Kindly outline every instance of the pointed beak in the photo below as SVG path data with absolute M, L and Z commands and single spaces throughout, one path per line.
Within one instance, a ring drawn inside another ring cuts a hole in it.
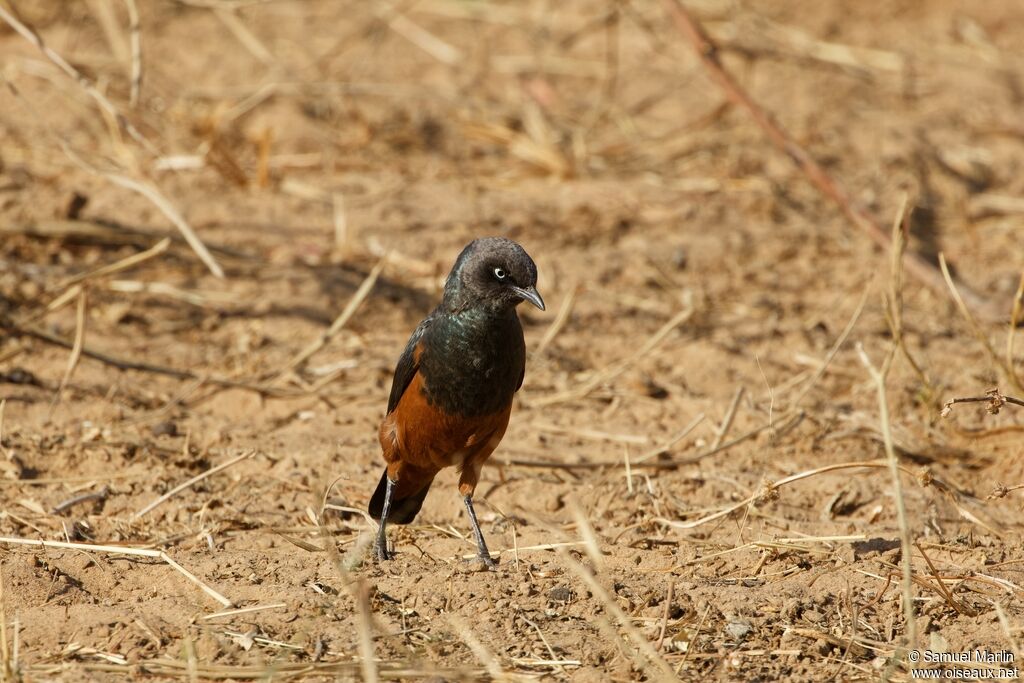
M 541 296 L 534 285 L 526 288 L 518 287 L 513 287 L 514 291 L 524 300 L 529 302 L 544 312 L 545 309 L 545 305 Z

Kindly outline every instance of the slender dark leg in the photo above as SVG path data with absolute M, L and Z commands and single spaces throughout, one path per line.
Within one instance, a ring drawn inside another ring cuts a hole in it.
M 388 477 L 387 479 L 385 497 L 381 518 L 379 524 L 379 528 L 374 547 L 375 556 L 377 560 L 386 560 L 391 559 L 387 549 L 386 528 L 386 524 L 390 511 L 393 494 L 394 482 Z
M 492 568 L 497 566 L 497 562 L 491 557 L 482 534 L 472 502 L 472 495 L 465 495 L 464 501 L 476 540 L 478 547 L 478 554 L 480 558 L 487 566 Z

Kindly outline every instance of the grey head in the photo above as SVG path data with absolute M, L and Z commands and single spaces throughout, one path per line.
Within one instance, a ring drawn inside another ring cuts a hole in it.
M 469 243 L 460 254 L 447 278 L 444 292 L 443 307 L 452 312 L 470 309 L 492 310 L 496 312 L 512 310 L 522 301 L 527 301 L 540 309 L 545 310 L 544 302 L 536 288 L 537 269 L 533 260 L 519 244 L 510 239 L 499 237 L 478 238 Z

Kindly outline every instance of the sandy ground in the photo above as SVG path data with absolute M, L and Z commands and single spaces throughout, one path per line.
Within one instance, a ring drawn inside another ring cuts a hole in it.
M 943 402 L 996 387 L 1020 396 L 1008 376 L 1023 374 L 1021 351 L 1005 361 L 1009 317 L 1022 266 L 1024 131 L 1021 122 L 1024 11 L 1018 2 L 693 2 L 739 82 L 886 226 L 906 193 L 913 208 L 910 247 L 933 261 L 938 253 L 1005 319 L 978 323 L 991 355 L 948 295 L 903 276 L 903 350 L 893 351 L 891 256 L 860 233 L 716 86 L 658 3 L 426 1 L 385 6 L 327 2 L 203 3 L 139 0 L 142 78 L 137 107 L 132 107 L 132 50 L 125 4 L 103 0 L 69 3 L 6 1 L 136 126 L 141 143 L 21 36 L 0 28 L 0 320 L 0 426 L 0 535 L 165 552 L 213 592 L 205 592 L 158 555 L 0 544 L 5 676 L 30 680 L 115 680 L 130 674 L 201 679 L 535 677 L 547 680 L 908 680 L 907 628 L 901 597 L 901 544 L 892 476 L 886 466 L 877 390 L 856 349 L 888 370 L 886 394 L 911 538 L 917 644 L 935 651 L 1015 651 L 1024 619 L 1021 492 L 996 490 L 1024 483 L 1021 409 L 961 405 L 941 419 Z M 361 514 L 382 468 L 376 437 L 395 361 L 413 327 L 437 302 L 443 276 L 465 242 L 490 233 L 518 239 L 536 259 L 548 312 L 521 311 L 531 357 L 509 430 L 478 490 L 478 512 L 500 568 L 488 574 L 461 559 L 474 549 L 452 471 L 440 475 L 415 526 L 392 529 L 397 558 L 378 567 L 365 554 L 372 527 Z M 115 181 L 142 178 L 177 207 L 225 271 L 215 278 L 152 201 Z M 304 362 L 290 361 L 324 334 L 382 258 L 379 278 L 344 327 Z M 165 250 L 123 271 L 72 280 L 156 246 L 167 235 Z M 87 353 L 68 370 L 79 331 Z

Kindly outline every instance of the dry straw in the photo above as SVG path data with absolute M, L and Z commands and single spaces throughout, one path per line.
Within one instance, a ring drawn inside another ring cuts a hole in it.
M 10 544 L 35 546 L 43 548 L 68 549 L 110 554 L 117 554 L 153 558 L 162 560 L 195 584 L 209 596 L 225 607 L 233 607 L 233 602 L 211 587 L 203 582 L 194 574 L 172 559 L 166 552 L 159 550 L 121 546 L 89 544 L 85 543 L 65 542 L 2 536 L 0 540 L 0 544 L 6 543 Z

